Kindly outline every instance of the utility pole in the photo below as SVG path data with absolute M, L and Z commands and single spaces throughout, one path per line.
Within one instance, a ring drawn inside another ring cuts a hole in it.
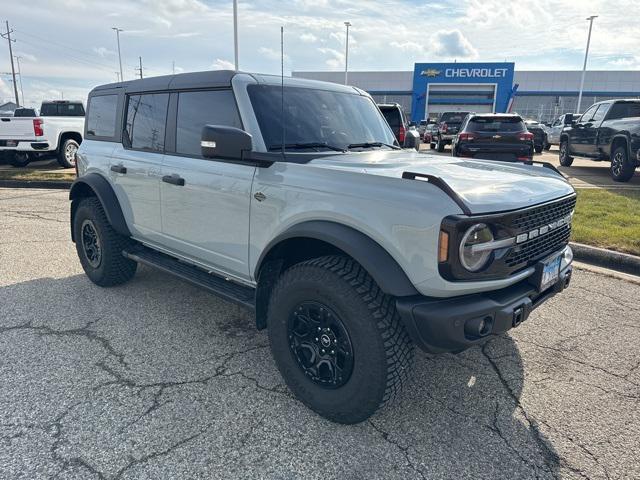
M 14 42 L 16 41 L 11 39 L 10 34 L 14 31 L 9 29 L 8 21 L 6 21 L 6 33 L 0 34 L 3 38 L 7 38 L 9 47 L 9 54 L 11 62 L 11 66 L 13 82 L 16 103 L 17 107 L 20 107 L 20 103 L 18 93 L 15 71 L 14 63 L 14 59 L 12 51 L 12 41 Z
M 172 61 L 172 74 L 176 75 L 175 74 L 175 61 Z
M 124 80 L 122 67 L 121 50 L 120 46 L 119 33 L 123 31 L 124 30 L 117 27 L 112 27 L 112 30 L 116 30 L 117 40 L 118 53 L 119 63 L 120 77 L 122 82 Z
M 24 98 L 23 84 L 21 71 L 20 60 L 24 57 L 19 56 L 15 56 L 16 62 L 17 62 L 20 87 L 22 103 L 23 107 L 25 103 Z
M 144 78 L 143 77 L 143 74 L 142 59 L 140 55 L 139 57 L 139 68 L 135 69 L 139 72 L 140 79 Z
M 233 11 L 234 33 L 234 50 L 235 66 L 235 70 L 238 71 L 239 69 L 239 65 L 238 42 L 238 11 L 237 0 L 233 0 Z
M 576 113 L 581 113 L 581 103 L 582 99 L 585 76 L 588 57 L 591 36 L 593 23 L 593 20 L 599 16 L 593 15 L 585 19 L 590 22 L 589 25 L 588 37 L 587 42 L 582 73 L 580 86 L 578 99 L 577 104 Z
M 348 63 L 349 41 L 349 28 L 352 24 L 351 23 L 347 21 L 348 22 L 343 22 L 346 27 L 345 51 L 345 65 L 344 84 L 347 85 L 348 81 Z
M 116 74 L 118 84 L 121 80 L 120 77 L 120 73 L 119 71 L 115 71 L 117 72 L 113 72 Z

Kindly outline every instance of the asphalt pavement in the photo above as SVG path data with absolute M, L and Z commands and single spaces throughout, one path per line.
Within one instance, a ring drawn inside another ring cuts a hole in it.
M 67 192 L 0 188 L 0 479 L 189 479 L 193 478 L 300 479 L 516 479 L 539 478 L 601 479 L 640 478 L 640 285 L 578 269 L 569 290 L 540 307 L 526 322 L 509 334 L 458 355 L 417 354 L 414 379 L 400 400 L 358 426 L 335 425 L 317 416 L 292 397 L 271 360 L 266 333 L 255 331 L 253 315 L 170 276 L 143 267 L 128 285 L 107 289 L 96 287 L 84 276 L 69 236 Z

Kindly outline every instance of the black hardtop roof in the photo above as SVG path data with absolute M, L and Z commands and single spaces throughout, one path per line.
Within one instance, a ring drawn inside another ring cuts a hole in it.
M 214 88 L 229 87 L 234 76 L 239 73 L 244 73 L 231 70 L 218 70 L 212 71 L 185 73 L 172 75 L 160 76 L 101 85 L 94 88 L 89 95 L 96 93 L 103 90 L 123 89 L 127 92 L 139 92 L 188 88 Z

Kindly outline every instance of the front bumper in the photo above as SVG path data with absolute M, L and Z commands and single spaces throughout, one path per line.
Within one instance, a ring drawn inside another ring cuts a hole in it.
M 418 347 L 431 353 L 459 352 L 519 325 L 528 318 L 531 312 L 545 301 L 566 288 L 570 282 L 573 267 L 569 265 L 562 270 L 556 283 L 540 294 L 529 278 L 504 289 L 495 291 L 443 299 L 419 296 L 396 299 L 396 307 L 411 338 Z M 482 334 L 476 334 L 481 329 Z

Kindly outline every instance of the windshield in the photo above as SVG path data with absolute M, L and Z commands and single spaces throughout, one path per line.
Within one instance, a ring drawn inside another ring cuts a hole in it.
M 284 87 L 284 115 L 286 128 L 284 142 L 288 145 L 315 145 L 308 147 L 317 150 L 324 144 L 344 149 L 353 144 L 366 144 L 371 143 L 394 144 L 395 138 L 372 100 L 365 96 L 340 92 L 298 87 Z M 250 85 L 247 90 L 267 148 L 272 151 L 280 148 L 283 142 L 282 119 L 282 99 L 280 86 Z
M 471 132 L 518 132 L 525 131 L 525 127 L 523 121 L 517 117 L 477 117 L 470 120 L 467 130 Z

